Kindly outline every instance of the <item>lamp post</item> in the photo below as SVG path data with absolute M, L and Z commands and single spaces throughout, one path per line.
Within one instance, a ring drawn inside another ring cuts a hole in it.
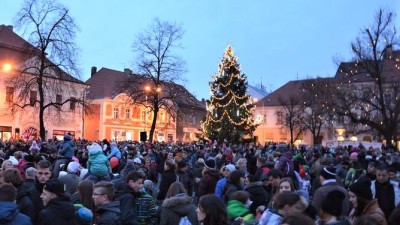
M 148 112 L 148 107 L 152 107 L 150 106 L 148 106 L 148 94 L 150 94 L 154 97 L 150 100 L 153 102 L 151 102 L 154 112 L 157 111 L 158 111 L 158 101 L 159 93 L 161 92 L 161 88 L 158 85 L 154 87 L 149 86 L 151 85 L 146 85 L 144 90 L 145 92 L 145 130 L 147 135 L 147 123 L 149 111 Z M 154 123 L 154 120 L 153 121 Z

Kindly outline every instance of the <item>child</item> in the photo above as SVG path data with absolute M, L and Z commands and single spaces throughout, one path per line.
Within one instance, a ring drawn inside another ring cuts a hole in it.
M 88 173 L 88 179 L 93 181 L 96 182 L 101 180 L 105 181 L 109 181 L 110 179 L 109 174 L 111 170 L 109 162 L 107 158 L 104 154 L 102 149 L 100 145 L 94 142 L 93 144 L 87 147 L 89 154 L 89 158 L 87 163 Z

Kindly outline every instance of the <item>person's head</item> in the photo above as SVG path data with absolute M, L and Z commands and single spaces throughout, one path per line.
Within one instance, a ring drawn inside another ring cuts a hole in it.
M 323 219 L 326 214 L 339 218 L 341 214 L 343 209 L 342 205 L 345 198 L 345 194 L 342 192 L 338 190 L 333 190 L 328 193 L 326 197 L 322 200 L 320 213 L 321 219 L 322 217 Z
M 112 184 L 114 183 L 103 181 L 96 183 L 93 188 L 93 195 L 92 195 L 94 203 L 96 206 L 100 206 L 108 203 L 112 201 L 114 197 L 114 191 L 115 193 L 114 184 Z
M 204 195 L 200 197 L 198 206 L 197 211 L 197 215 L 199 222 L 203 222 L 204 225 L 210 225 L 219 224 L 223 225 L 228 224 L 228 221 L 226 209 L 221 200 L 214 194 L 207 194 L 209 195 Z
M 309 217 L 300 213 L 295 213 L 293 214 L 288 216 L 284 218 L 281 224 L 284 225 L 300 225 L 298 224 L 305 225 L 315 225 L 314 221 Z
M 279 188 L 279 184 L 281 177 L 282 179 L 282 174 L 280 170 L 276 169 L 271 169 L 268 174 L 267 176 L 268 184 L 273 187 L 275 188 Z
M 17 194 L 17 189 L 11 184 L 6 183 L 4 184 L 0 184 L 0 202 L 4 201 L 5 202 L 15 202 Z
M 181 160 L 177 163 L 178 169 L 178 170 L 185 171 L 187 170 L 188 166 L 187 162 L 185 160 Z
M 323 181 L 327 180 L 336 179 L 336 169 L 334 167 L 326 166 L 328 167 L 323 167 L 320 174 L 319 178 L 321 183 L 323 183 Z
M 376 172 L 376 166 L 375 164 L 377 163 L 373 162 L 369 162 L 368 164 L 367 171 L 369 174 L 374 174 L 375 176 Z
M 3 171 L 9 169 L 13 168 L 13 165 L 11 160 L 4 160 L 2 164 L 2 169 Z
M 247 160 L 245 158 L 241 158 L 236 162 L 236 166 L 240 169 L 245 169 L 247 166 Z
M 388 220 L 388 224 L 391 225 L 397 225 L 400 220 L 400 203 L 393 211 Z
M 164 169 L 165 171 L 170 170 L 175 171 L 176 167 L 176 163 L 175 162 L 173 159 L 167 159 L 165 160 Z
M 287 216 L 292 214 L 295 213 L 303 212 L 305 210 L 305 206 L 301 199 L 301 197 L 297 194 L 293 192 L 281 192 L 283 193 L 279 193 L 276 195 L 274 205 L 282 215 Z
M 9 170 L 2 171 L 0 175 L 0 183 L 7 183 L 11 184 L 15 187 L 18 188 L 23 182 L 22 178 L 19 171 L 16 169 L 7 169 Z
M 252 202 L 249 198 L 249 193 L 246 191 L 236 191 L 230 195 L 230 200 L 236 200 L 240 202 L 245 205 L 245 206 L 249 208 L 252 203 Z
M 279 183 L 279 192 L 289 191 L 290 192 L 294 192 L 295 190 L 293 182 L 291 178 L 285 177 L 287 178 L 282 178 Z
M 385 183 L 389 181 L 389 170 L 387 166 L 383 164 L 379 166 L 378 167 L 376 171 L 376 182 L 381 183 L 381 184 Z
M 26 179 L 30 179 L 34 180 L 35 178 L 36 172 L 37 172 L 36 168 L 32 167 L 30 167 L 25 170 L 25 175 Z
M 134 192 L 140 192 L 143 187 L 143 183 L 145 179 L 145 175 L 143 173 L 136 171 L 132 171 L 130 172 L 129 172 L 126 178 L 126 182 L 129 186 Z
M 80 182 L 78 186 L 78 192 L 82 203 L 86 208 L 93 209 L 93 197 L 92 199 L 93 193 L 93 189 L 94 185 L 92 181 L 88 180 L 84 180 Z
M 37 163 L 36 168 L 37 169 L 36 174 L 37 181 L 42 184 L 43 184 L 50 179 L 52 175 L 51 170 L 51 164 L 49 161 L 45 160 L 42 160 Z
M 230 184 L 235 185 L 239 190 L 243 186 L 245 181 L 245 177 L 242 171 L 238 170 L 235 170 L 229 175 L 228 180 Z
M 259 168 L 265 165 L 267 161 L 267 158 L 263 157 L 259 157 L 257 160 L 256 164 L 257 168 Z
M 40 197 L 41 197 L 44 206 L 47 206 L 50 201 L 54 199 L 59 197 L 64 196 L 65 192 L 65 186 L 62 182 L 57 179 L 51 179 L 47 181 L 46 180 L 44 187 L 43 186 L 43 191 Z
M 369 180 L 365 179 L 366 180 L 357 181 L 350 186 L 348 191 L 349 195 L 349 199 L 352 205 L 352 206 L 355 210 L 355 216 L 360 216 L 363 211 L 368 204 L 369 203 L 370 203 L 373 198 L 371 189 L 370 188 L 371 183 Z
M 169 198 L 174 196 L 178 194 L 185 193 L 186 193 L 186 190 L 184 186 L 181 182 L 175 182 L 171 184 L 166 194 L 166 198 Z
M 205 160 L 204 167 L 203 171 L 212 170 L 214 170 L 216 167 L 216 162 L 214 158 L 207 158 L 209 159 Z

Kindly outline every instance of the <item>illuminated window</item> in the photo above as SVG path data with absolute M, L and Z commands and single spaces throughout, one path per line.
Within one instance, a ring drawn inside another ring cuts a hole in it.
M 13 102 L 13 96 L 14 88 L 10 87 L 6 87 L 6 102 L 9 103 Z
M 120 118 L 119 117 L 119 108 L 118 107 L 114 107 L 113 113 L 113 117 L 116 119 Z

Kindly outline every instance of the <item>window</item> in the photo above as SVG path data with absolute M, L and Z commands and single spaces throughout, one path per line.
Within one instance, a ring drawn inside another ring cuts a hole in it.
M 62 95 L 57 94 L 56 97 L 56 103 L 61 104 L 62 102 Z
M 125 117 L 126 119 L 130 119 L 130 110 L 131 109 L 127 108 L 125 110 Z
M 119 117 L 119 108 L 118 107 L 114 107 L 113 114 L 113 118 L 118 119 Z
M 13 100 L 13 96 L 14 88 L 10 87 L 6 87 L 6 102 L 11 103 Z
M 277 113 L 277 125 L 282 125 L 284 120 L 284 113 L 280 111 L 278 112 Z
M 37 91 L 30 91 L 30 104 L 31 106 L 35 105 L 35 104 L 37 100 Z
M 146 121 L 146 114 L 147 114 L 145 110 L 141 111 L 141 119 L 142 121 Z
M 76 107 L 76 103 L 77 101 L 75 97 L 71 97 L 70 100 L 70 110 L 74 111 Z

